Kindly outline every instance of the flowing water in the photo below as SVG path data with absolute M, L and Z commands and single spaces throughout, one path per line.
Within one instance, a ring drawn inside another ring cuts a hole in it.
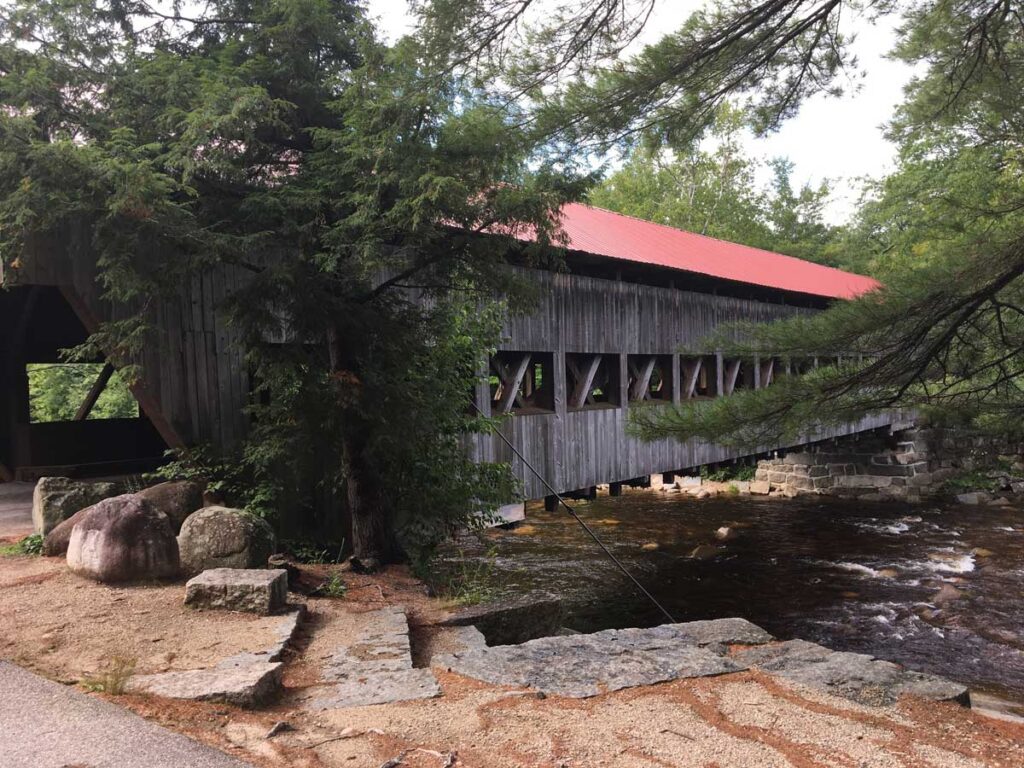
M 1024 511 L 1010 507 L 918 506 L 810 499 L 782 500 L 732 496 L 697 501 L 683 495 L 646 491 L 579 505 L 579 513 L 678 621 L 742 616 L 784 639 L 799 637 L 839 650 L 863 652 L 962 682 L 973 689 L 1024 703 Z M 545 592 L 561 595 L 568 607 L 567 626 L 581 631 L 651 625 L 666 621 L 632 586 L 568 515 L 530 507 L 527 521 L 514 530 L 495 530 L 461 540 L 446 567 L 486 579 L 500 596 Z

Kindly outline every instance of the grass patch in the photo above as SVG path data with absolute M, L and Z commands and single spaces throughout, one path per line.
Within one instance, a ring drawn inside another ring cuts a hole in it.
M 41 554 L 43 542 L 43 536 L 40 534 L 32 534 L 12 544 L 0 547 L 0 555 L 5 556 L 37 556 Z
M 497 557 L 497 549 L 491 548 L 486 553 L 484 557 L 479 559 L 467 559 L 465 553 L 460 551 L 453 570 L 447 574 L 442 583 L 434 587 L 438 597 L 458 605 L 475 605 L 493 598 L 496 593 L 492 578 Z
M 344 550 L 345 539 L 340 542 L 317 542 L 310 540 L 286 540 L 282 542 L 282 549 L 296 562 L 307 564 L 333 564 L 341 562 Z
M 128 681 L 134 672 L 136 660 L 131 658 L 115 656 L 106 662 L 96 675 L 83 678 L 80 684 L 82 688 L 89 692 L 104 693 L 112 695 L 119 695 L 123 693 Z
M 963 470 L 946 479 L 943 484 L 943 490 L 950 493 L 961 493 L 975 491 L 997 492 L 1000 484 L 996 478 L 989 477 L 987 473 L 979 470 Z
M 347 586 L 344 582 L 339 574 L 333 574 L 329 579 L 318 587 L 316 591 L 316 595 L 331 598 L 342 598 L 346 596 L 347 592 Z

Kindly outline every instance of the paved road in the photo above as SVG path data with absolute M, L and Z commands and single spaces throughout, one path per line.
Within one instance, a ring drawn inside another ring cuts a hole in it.
M 33 530 L 31 515 L 32 496 L 35 484 L 15 482 L 13 483 L 0 483 L 0 538 L 14 538 L 31 534 Z
M 0 662 L 0 763 L 6 768 L 64 768 L 69 765 L 93 768 L 253 768 L 249 765 L 186 737 L 163 728 L 111 703 L 50 681 L 6 662 Z

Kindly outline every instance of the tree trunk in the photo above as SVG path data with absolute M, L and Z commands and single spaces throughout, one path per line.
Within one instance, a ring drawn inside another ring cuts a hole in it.
M 402 550 L 398 543 L 376 473 L 365 462 L 361 441 L 346 439 L 346 481 L 348 505 L 352 520 L 352 539 L 353 553 L 356 567 L 366 571 L 375 571 L 381 566 L 402 560 Z
M 367 460 L 365 450 L 368 427 L 360 416 L 350 409 L 345 421 L 344 457 L 348 508 L 352 519 L 352 540 L 354 565 L 362 570 L 373 571 L 385 565 L 402 559 L 402 554 L 384 498 L 379 477 Z M 331 374 L 336 375 L 346 372 L 340 333 L 336 325 L 328 329 L 327 337 Z

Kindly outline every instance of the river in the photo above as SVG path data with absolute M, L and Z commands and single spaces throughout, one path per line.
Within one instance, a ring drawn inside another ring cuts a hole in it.
M 742 496 L 697 500 L 678 494 L 644 491 L 579 504 L 579 513 L 679 622 L 740 615 L 784 639 L 799 637 L 839 650 L 862 652 L 962 682 L 973 689 L 1016 702 L 1024 702 L 1024 511 L 1013 508 L 862 503 L 821 497 L 787 500 Z M 567 605 L 567 626 L 580 631 L 652 625 L 665 621 L 651 604 L 643 599 L 566 512 L 550 513 L 530 505 L 527 521 L 514 530 L 495 530 L 463 538 L 445 560 L 446 568 L 469 571 L 489 584 L 496 597 L 543 591 L 561 596 Z

